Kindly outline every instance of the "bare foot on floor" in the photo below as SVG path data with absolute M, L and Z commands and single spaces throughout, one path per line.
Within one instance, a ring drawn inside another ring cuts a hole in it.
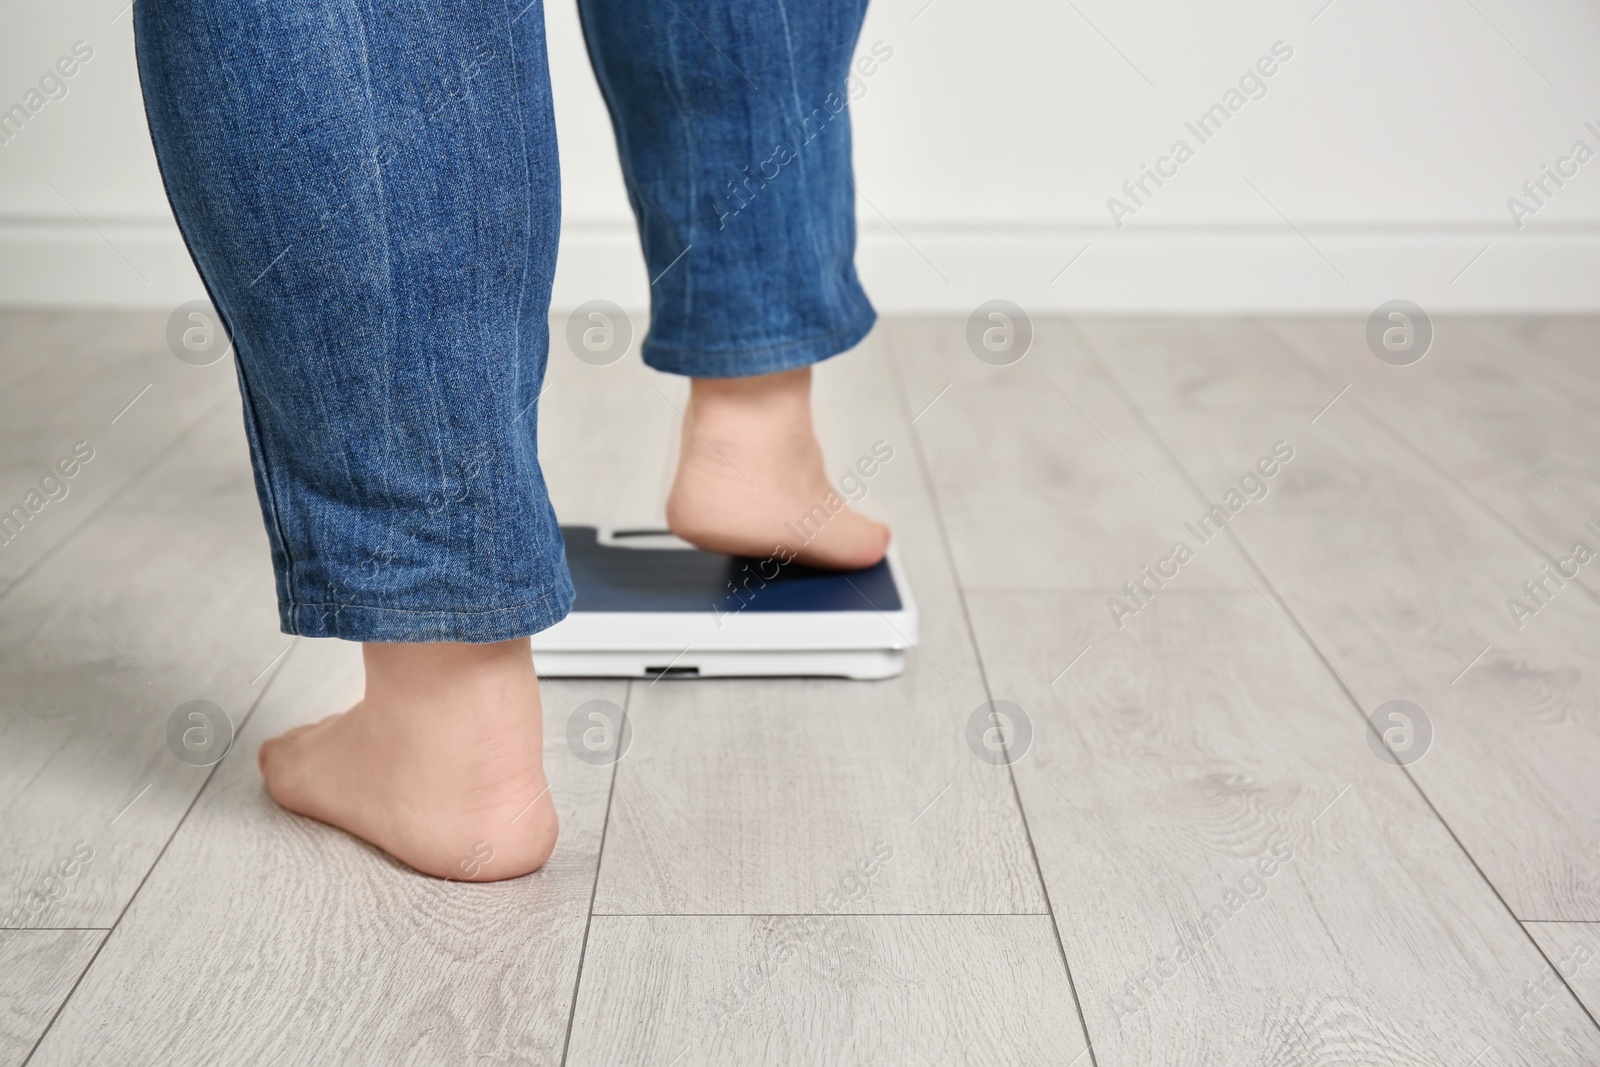
M 258 760 L 271 797 L 284 808 L 348 831 L 423 873 L 464 881 L 490 881 L 521 876 L 539 868 L 549 856 L 557 836 L 557 818 L 543 771 L 541 710 L 536 676 L 524 640 L 491 644 L 367 644 L 363 648 L 367 677 L 365 697 L 347 712 L 290 731 L 263 744 Z
M 675 480 L 666 507 L 668 526 L 678 537 L 706 550 L 769 558 L 781 544 L 799 563 L 848 570 L 874 565 L 885 555 L 890 537 L 888 528 L 845 506 L 827 474 L 821 449 L 814 432 L 810 404 L 811 368 L 745 378 L 693 380 Z

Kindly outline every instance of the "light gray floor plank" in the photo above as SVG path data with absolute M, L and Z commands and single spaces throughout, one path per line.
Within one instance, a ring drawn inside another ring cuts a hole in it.
M 218 404 L 202 425 L 161 463 L 93 518 L 89 525 L 8 596 L 0 613 L 0 704 L 0 853 L 10 857 L 1 887 L 0 925 L 111 927 L 209 773 L 179 761 L 166 745 L 167 719 L 181 703 L 200 698 L 217 703 L 238 725 L 261 691 L 262 673 L 290 642 L 277 628 L 271 573 L 238 413 Z M 8 923 L 5 918 L 29 890 L 81 844 L 94 853 L 65 895 Z
M 895 454 L 869 482 L 862 508 L 891 523 L 919 606 L 922 639 L 901 677 L 876 683 L 812 680 L 636 683 L 632 696 L 633 746 L 620 765 L 596 903 L 596 913 L 791 913 L 820 911 L 847 872 L 879 841 L 894 847 L 896 860 L 848 910 L 862 912 L 1044 912 L 1037 876 L 1008 778 L 974 759 L 965 741 L 964 725 L 985 696 L 956 589 L 887 366 L 875 340 L 817 370 L 817 402 L 831 472 L 843 471 L 883 439 Z
M 1512 352 L 1482 339 L 1470 321 L 1436 320 L 1433 348 L 1419 363 L 1405 367 L 1391 367 L 1375 359 L 1365 345 L 1361 323 L 1346 319 L 1293 319 L 1267 323 L 1323 376 L 1330 391 L 1354 383 L 1342 402 L 1364 407 L 1409 445 L 1422 460 L 1437 466 L 1554 561 L 1567 555 L 1576 539 L 1585 538 L 1600 551 L 1600 538 L 1583 528 L 1586 521 L 1600 519 L 1600 426 L 1595 417 L 1596 401 L 1584 391 L 1592 383 L 1575 373 L 1562 382 L 1549 381 L 1527 368 L 1537 354 L 1528 349 Z M 1580 581 L 1596 589 L 1600 583 L 1580 575 Z
M 43 492 L 33 500 L 38 509 L 9 543 L 0 544 L 0 596 L 33 565 L 77 531 L 90 515 L 201 417 L 235 390 L 231 359 L 198 368 L 178 360 L 166 346 L 166 315 L 118 312 L 35 313 L 0 310 L 0 416 L 0 513 L 28 503 L 28 496 L 78 442 L 85 442 L 94 455 L 65 484 L 66 495 L 51 501 Z
M 1197 511 L 1187 488 L 1094 363 L 1076 332 L 1059 320 L 1038 320 L 1031 350 L 1017 363 L 999 368 L 979 360 L 968 347 L 963 320 L 921 319 L 892 321 L 883 328 L 905 386 L 963 588 L 1117 588 L 1167 553 Z M 1198 587 L 1246 588 L 1242 568 L 1227 552 L 1209 552 L 1185 568 L 1186 581 Z
M 105 931 L 93 930 L 0 930 L 0 1066 L 15 1067 L 24 1062 L 105 936 Z
M 1558 316 L 1528 315 L 1524 316 L 1483 316 L 1463 320 L 1464 327 L 1499 350 L 1507 361 L 1540 377 L 1551 387 L 1578 393 L 1592 403 L 1600 404 L 1600 380 L 1595 376 L 1594 363 L 1595 353 L 1600 350 L 1600 316 L 1564 315 Z
M 645 368 L 637 353 L 645 324 L 639 322 L 629 354 L 614 364 L 597 367 L 577 359 L 565 343 L 566 320 L 554 320 L 545 393 L 538 408 L 541 463 L 558 516 L 565 525 L 664 526 L 665 479 L 671 473 L 666 461 L 673 449 L 687 392 L 683 378 Z
M 1524 924 L 1529 933 L 1544 951 L 1548 965 L 1542 973 L 1523 982 L 1513 1011 L 1520 1026 L 1528 1026 L 1533 1019 L 1548 1012 L 1561 1001 L 1561 985 L 1569 986 L 1593 1017 L 1600 1017 L 1600 923 L 1529 922 Z
M 1600 863 L 1592 848 L 1600 833 L 1600 679 L 1592 651 L 1600 640 L 1600 608 L 1576 590 L 1553 600 L 1519 631 L 1509 617 L 1506 600 L 1539 574 L 1543 558 L 1437 470 L 1413 455 L 1360 405 L 1338 402 L 1316 417 L 1334 391 L 1275 337 L 1256 325 L 1234 323 L 1233 350 L 1272 352 L 1269 378 L 1229 373 L 1226 362 L 1193 344 L 1186 324 L 1085 322 L 1085 332 L 1208 495 L 1226 485 L 1257 442 L 1287 437 L 1299 451 L 1273 496 L 1229 524 L 1366 712 L 1395 697 L 1413 700 L 1432 716 L 1433 749 L 1411 768 L 1429 798 L 1520 919 L 1600 919 Z M 1199 400 L 1179 387 L 1184 378 L 1171 368 L 1198 361 L 1209 387 Z M 1290 386 L 1318 403 L 1277 403 Z
M 595 917 L 575 1021 L 569 1064 L 819 1064 L 1088 1064 L 1085 1044 L 1047 916 L 834 916 L 809 921 L 788 917 Z
M 544 683 L 547 765 L 563 830 L 555 854 L 539 873 L 503 883 L 463 884 L 422 877 L 347 834 L 279 810 L 263 793 L 255 755 L 262 739 L 347 705 L 360 693 L 359 646 L 345 642 L 301 641 L 187 819 L 31 1062 L 45 1064 L 336 1062 L 386 1064 L 480 1061 L 553 1064 L 559 1062 L 594 875 L 611 769 L 580 762 L 567 747 L 563 708 L 589 698 L 624 700 L 624 683 Z
M 106 314 L 58 310 L 0 308 L 0 393 L 7 391 L 20 376 L 57 356 L 89 347 L 103 334 L 100 323 Z
M 1301 636 L 1256 592 L 1173 592 L 1121 632 L 1111 628 L 1095 593 L 978 591 L 970 595 L 974 620 L 991 683 L 1030 715 L 1035 737 L 1015 770 L 1098 1062 L 1103 1067 L 1174 1063 L 1586 1064 L 1600 1057 L 1600 1034 L 1570 995 L 1522 1032 L 1504 1008 L 1542 964 L 1540 954 L 1400 770 L 1375 759 L 1345 698 Z M 1095 648 L 1055 687 L 1048 680 L 1056 649 L 1091 641 Z

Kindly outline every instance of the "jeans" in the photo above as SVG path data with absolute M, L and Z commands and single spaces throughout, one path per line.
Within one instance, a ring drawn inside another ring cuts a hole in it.
M 548 314 L 559 227 L 559 179 L 541 3 L 459 0 L 140 0 L 134 10 L 138 64 L 153 141 L 172 208 L 210 296 L 233 340 L 255 480 L 268 535 L 285 633 L 386 642 L 501 641 L 550 627 L 570 610 L 574 594 L 536 450 L 537 406 L 549 348 Z M 854 224 L 846 79 L 866 0 L 619 0 L 579 0 L 588 50 L 613 121 L 625 180 L 653 284 L 644 362 L 662 371 L 698 377 L 746 376 L 803 367 L 855 346 L 875 320 L 853 268 Z

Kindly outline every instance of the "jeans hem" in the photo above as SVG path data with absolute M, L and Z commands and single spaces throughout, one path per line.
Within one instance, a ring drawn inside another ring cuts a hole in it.
M 875 310 L 863 300 L 864 308 L 847 326 L 823 336 L 790 341 L 753 349 L 711 352 L 665 346 L 647 339 L 642 348 L 642 359 L 646 365 L 663 372 L 698 378 L 730 378 L 776 373 L 811 365 L 852 349 L 864 339 L 875 324 L 877 317 Z
M 435 643 L 440 642 L 491 643 L 527 636 L 553 626 L 569 614 L 576 595 L 569 581 L 532 601 L 506 607 L 477 610 L 423 610 L 348 604 L 280 603 L 280 622 L 283 633 L 299 636 L 365 642 L 400 643 Z

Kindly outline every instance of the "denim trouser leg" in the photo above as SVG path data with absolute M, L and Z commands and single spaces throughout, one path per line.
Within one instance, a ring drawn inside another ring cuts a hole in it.
M 234 340 L 247 431 L 286 633 L 370 641 L 494 641 L 539 631 L 565 616 L 574 596 L 536 452 L 537 403 L 547 360 L 549 302 L 559 220 L 558 171 L 540 2 L 472 0 L 141 0 L 135 7 L 136 49 L 151 131 L 172 207 L 203 279 Z M 702 376 L 749 375 L 808 364 L 852 347 L 874 316 L 855 278 L 844 75 L 862 16 L 862 0 L 819 0 L 802 11 L 701 0 L 623 0 L 583 12 L 592 54 L 616 120 L 628 181 L 656 286 L 647 360 L 661 369 Z
M 629 195 L 638 222 L 652 286 L 650 331 L 641 349 L 645 363 L 660 370 L 698 377 L 749 376 L 805 366 L 852 348 L 866 335 L 876 318 L 853 270 L 855 226 L 846 78 L 865 12 L 866 0 L 754 0 L 578 0 L 591 60 L 610 109 Z
M 556 522 L 537 460 L 535 401 L 546 366 L 549 297 L 559 222 L 558 178 L 541 9 L 536 5 L 519 19 L 499 0 L 332 2 L 324 0 L 143 0 L 135 6 L 137 51 L 148 116 L 170 200 L 196 262 L 234 341 L 257 483 L 276 573 L 284 631 L 367 641 L 491 641 L 534 632 L 561 619 L 573 599 Z

